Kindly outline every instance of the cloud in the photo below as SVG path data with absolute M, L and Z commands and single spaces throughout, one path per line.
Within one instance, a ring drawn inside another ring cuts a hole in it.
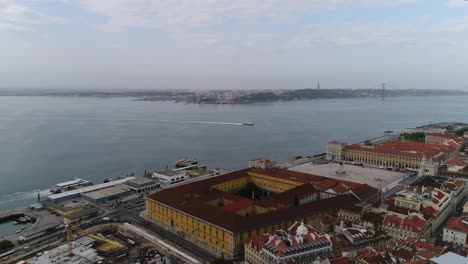
M 460 7 L 464 7 L 468 6 L 468 1 L 464 0 L 450 0 L 447 2 L 447 6 L 450 7 L 455 8 Z
M 378 5 L 392 6 L 418 2 L 422 0 L 325 0 L 275 0 L 263 1 L 241 0 L 234 1 L 230 0 L 173 0 L 169 1 L 127 0 L 68 0 L 78 4 L 89 11 L 107 18 L 106 24 L 101 25 L 101 29 L 117 31 L 133 27 L 146 28 L 154 28 L 166 31 L 178 31 L 217 25 L 227 21 L 247 22 L 261 18 L 266 20 L 282 22 L 297 19 L 300 13 L 306 11 L 310 12 L 324 10 L 343 8 L 354 8 Z
M 293 40 L 297 45 L 308 46 L 339 46 L 368 45 L 391 46 L 398 45 L 403 47 L 416 46 L 426 46 L 436 44 L 447 44 L 457 42 L 468 42 L 468 17 L 440 19 L 435 19 L 432 17 L 416 17 L 410 19 L 399 21 L 374 21 L 371 23 L 364 21 L 351 22 L 344 24 L 318 24 L 312 25 L 302 32 L 296 35 Z
M 0 0 L 0 30 L 17 31 L 33 31 L 32 27 L 36 25 L 40 25 L 62 23 L 65 21 L 64 19 L 59 17 L 49 16 L 38 11 L 34 10 L 29 7 L 22 4 L 15 0 Z

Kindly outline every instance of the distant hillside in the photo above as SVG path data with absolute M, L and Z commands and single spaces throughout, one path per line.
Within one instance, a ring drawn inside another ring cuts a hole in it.
M 380 89 L 298 89 L 294 90 L 226 90 L 204 91 L 155 91 L 73 91 L 33 90 L 11 91 L 0 91 L 0 96 L 52 96 L 75 97 L 131 97 L 136 98 L 141 101 L 170 101 L 200 104 L 242 104 L 266 102 L 317 99 L 348 98 L 378 98 L 382 97 L 383 91 Z M 385 97 L 412 96 L 437 96 L 460 95 L 468 95 L 467 91 L 449 90 L 409 89 L 404 90 L 385 90 Z

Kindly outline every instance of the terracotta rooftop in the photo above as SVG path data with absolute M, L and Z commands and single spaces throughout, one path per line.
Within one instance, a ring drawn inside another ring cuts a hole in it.
M 406 262 L 406 264 L 429 264 L 429 260 L 414 260 Z
M 291 220 L 295 220 L 313 215 L 318 212 L 335 211 L 344 206 L 359 202 L 359 200 L 351 195 L 345 195 L 296 206 L 271 211 L 266 213 L 244 217 L 221 207 L 213 206 L 207 203 L 220 198 L 228 199 L 234 201 L 244 200 L 245 198 L 226 192 L 221 191 L 211 187 L 211 186 L 231 180 L 248 177 L 250 172 L 255 172 L 261 174 L 270 176 L 290 179 L 294 178 L 306 182 L 310 180 L 322 181 L 324 177 L 280 169 L 265 170 L 249 169 L 245 169 L 223 175 L 162 190 L 147 197 L 147 199 L 156 201 L 160 203 L 186 213 L 233 232 L 248 230 L 269 224 L 273 224 Z M 302 188 L 310 188 L 309 186 L 305 187 L 298 186 Z M 354 186 L 362 186 L 359 184 L 354 184 Z M 241 203 L 243 206 L 247 204 Z
M 249 199 L 244 199 L 236 202 L 234 202 L 223 207 L 221 207 L 225 210 L 232 212 L 237 212 L 248 207 L 253 204 L 253 201 Z
M 260 235 L 253 238 L 249 241 L 246 243 L 255 249 L 256 251 L 260 251 L 265 243 L 269 241 L 270 235 L 268 234 L 262 234 L 264 235 Z
M 427 223 L 428 222 L 424 219 L 417 216 L 410 216 L 412 217 L 408 217 L 404 218 L 401 225 L 404 227 L 408 228 L 413 232 L 417 233 L 421 232 Z
M 430 133 L 427 135 L 438 137 L 444 138 L 450 140 L 452 140 L 457 143 L 460 144 L 465 140 L 464 138 L 453 134 L 449 134 L 435 133 Z
M 388 154 L 392 155 L 410 157 L 419 159 L 424 157 L 429 158 L 437 158 L 450 151 L 449 147 L 443 145 L 422 143 L 416 142 L 412 142 L 394 141 L 375 146 L 367 146 L 360 144 L 352 144 L 347 146 L 348 149 L 370 152 Z
M 345 256 L 341 257 L 330 259 L 330 263 L 333 264 L 352 264 L 351 260 L 347 257 L 343 257 Z
M 295 222 L 287 231 L 279 230 L 270 236 L 269 241 L 264 244 L 264 248 L 269 251 L 273 254 L 280 257 L 298 253 L 299 251 L 302 252 L 308 250 L 315 250 L 317 246 L 321 248 L 325 248 L 331 246 L 330 236 L 300 222 Z
M 446 162 L 445 160 L 445 164 L 457 166 L 468 166 L 468 158 L 456 157 L 451 157 L 453 158 L 449 158 Z
M 415 254 L 409 250 L 404 248 L 397 250 L 391 253 L 398 257 L 405 260 L 405 264 L 408 261 L 412 260 L 414 258 Z
M 421 232 L 427 223 L 428 222 L 424 219 L 419 217 L 420 216 L 414 215 L 405 217 L 401 217 L 390 215 L 386 215 L 384 219 L 383 224 L 386 226 L 390 226 L 394 228 L 400 228 L 398 229 L 405 228 L 409 228 L 412 232 L 417 233 Z
M 466 217 L 453 217 L 448 220 L 446 228 L 453 230 L 456 230 L 460 232 L 468 234 L 468 218 Z
M 461 188 L 464 187 L 465 183 L 464 181 L 456 179 L 448 181 L 443 184 L 443 187 L 452 191 L 456 191 Z
M 265 199 L 256 203 L 256 205 L 263 207 L 277 207 L 281 208 L 288 207 L 294 205 L 296 198 L 299 200 L 312 195 L 317 194 L 319 191 L 311 184 L 306 183 L 300 186 L 272 196 Z

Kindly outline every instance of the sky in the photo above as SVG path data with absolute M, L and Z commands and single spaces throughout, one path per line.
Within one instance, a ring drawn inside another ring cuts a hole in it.
M 379 88 L 382 82 L 386 82 L 389 89 L 468 89 L 468 1 L 459 0 L 57 0 L 0 0 L 0 89 L 85 89 L 89 90 L 118 89 L 298 89 L 316 87 L 318 81 L 322 88 Z

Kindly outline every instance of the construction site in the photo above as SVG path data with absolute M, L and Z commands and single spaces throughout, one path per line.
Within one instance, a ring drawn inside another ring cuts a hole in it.
M 51 246 L 38 252 L 30 251 L 29 254 L 20 260 L 10 260 L 5 263 L 30 263 L 34 264 L 53 263 L 81 264 L 104 263 L 187 263 L 182 259 L 173 255 L 168 249 L 159 245 L 132 231 L 128 224 L 107 224 L 94 227 L 85 231 L 77 226 L 66 224 L 64 232 L 66 232 L 65 237 L 62 241 Z

